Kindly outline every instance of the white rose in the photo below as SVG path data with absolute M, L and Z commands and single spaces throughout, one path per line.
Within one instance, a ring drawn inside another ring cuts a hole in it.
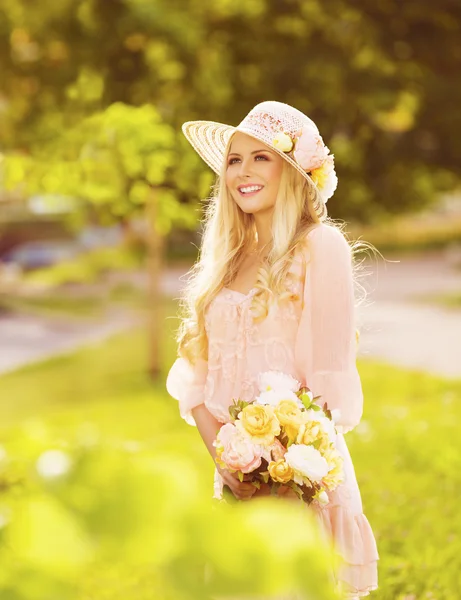
M 279 132 L 272 140 L 273 145 L 275 147 L 283 152 L 290 152 L 293 147 L 293 141 L 289 135 L 283 132 Z
M 282 390 L 280 391 L 288 390 L 295 392 L 299 390 L 300 386 L 300 382 L 290 375 L 282 372 L 273 370 L 261 373 L 258 378 L 258 385 L 260 393 L 269 390 Z
M 265 405 L 269 405 L 275 407 L 283 400 L 293 400 L 299 404 L 299 400 L 295 393 L 289 390 L 269 390 L 261 393 L 255 400 L 255 404 Z
M 326 460 L 317 449 L 311 446 L 300 444 L 292 444 L 288 449 L 284 457 L 285 461 L 292 467 L 296 474 L 304 477 L 308 477 L 313 483 L 319 481 L 329 472 L 329 466 Z

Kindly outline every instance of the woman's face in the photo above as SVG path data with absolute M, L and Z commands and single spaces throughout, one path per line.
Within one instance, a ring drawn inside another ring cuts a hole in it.
M 232 139 L 227 160 L 226 183 L 232 197 L 239 206 L 243 212 L 253 214 L 272 209 L 275 204 L 283 167 L 283 158 L 265 144 L 241 132 L 236 132 Z

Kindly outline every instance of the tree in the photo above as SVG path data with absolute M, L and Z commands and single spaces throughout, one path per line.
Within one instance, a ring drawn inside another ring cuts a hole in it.
M 164 238 L 175 224 L 194 229 L 196 221 L 193 204 L 180 204 L 171 181 L 171 172 L 178 161 L 175 132 L 170 126 L 162 122 L 160 115 L 152 106 L 131 107 L 118 103 L 85 119 L 76 127 L 66 132 L 52 144 L 48 144 L 45 151 L 36 151 L 35 156 L 8 155 L 5 166 L 7 186 L 14 188 L 26 184 L 25 193 L 32 193 L 38 190 L 52 193 L 56 192 L 85 200 L 102 215 L 129 221 L 132 216 L 144 212 L 149 226 L 147 267 L 149 274 L 150 342 L 149 371 L 154 378 L 159 374 L 159 327 L 161 320 L 161 307 L 159 283 L 163 260 Z
M 332 0 L 326 4 L 313 0 L 234 0 L 185 0 L 172 3 L 165 0 L 63 0 L 58 3 L 34 3 L 29 0 L 0 0 L 3 17 L 0 32 L 0 64 L 3 111 L 0 120 L 0 142 L 4 148 L 23 148 L 29 152 L 53 138 L 56 132 L 77 123 L 84 116 L 118 101 L 137 106 L 152 102 L 165 120 L 179 132 L 180 123 L 195 117 L 237 124 L 254 104 L 265 99 L 276 99 L 296 105 L 317 122 L 325 140 L 336 157 L 340 186 L 328 205 L 334 217 L 353 217 L 367 222 L 388 213 L 421 208 L 433 201 L 439 191 L 454 188 L 459 182 L 459 139 L 461 83 L 458 75 L 461 65 L 461 4 L 443 0 L 428 11 L 424 2 L 388 0 L 372 5 L 364 0 Z M 196 197 L 195 176 L 185 196 Z M 198 173 L 208 169 L 201 164 Z

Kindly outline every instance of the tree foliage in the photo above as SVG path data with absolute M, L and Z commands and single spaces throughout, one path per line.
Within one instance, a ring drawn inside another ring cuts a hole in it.
M 332 0 L 326 4 L 315 0 L 110 0 L 63 0 L 58 3 L 36 3 L 29 0 L 0 0 L 1 140 L 2 148 L 34 151 L 86 116 L 120 101 L 132 106 L 155 105 L 164 121 L 172 126 L 180 139 L 180 123 L 197 118 L 237 124 L 256 103 L 269 98 L 293 104 L 316 121 L 328 146 L 335 155 L 340 186 L 328 205 L 333 216 L 371 220 L 387 213 L 419 208 L 433 201 L 438 192 L 455 187 L 459 182 L 460 129 L 461 67 L 461 5 L 450 0 L 442 0 L 428 9 L 426 2 L 386 0 L 371 4 L 362 0 Z M 205 196 L 210 176 L 198 190 L 197 175 L 208 169 L 190 156 L 194 153 L 178 139 L 177 146 L 181 151 L 181 176 L 174 179 L 186 197 Z M 180 182 L 185 164 L 192 176 Z
M 175 134 L 171 127 L 162 121 L 157 111 L 150 105 L 131 107 L 121 103 L 116 103 L 83 119 L 43 148 L 36 148 L 32 156 L 12 152 L 5 161 L 4 179 L 9 188 L 22 187 L 24 194 L 42 191 L 50 194 L 59 193 L 72 197 L 78 197 L 91 204 L 102 219 L 107 221 L 109 214 L 114 219 L 123 219 L 143 212 L 147 203 L 155 201 L 157 205 L 155 226 L 159 234 L 167 234 L 174 223 L 189 227 L 194 227 L 195 215 L 189 207 L 181 211 L 176 188 L 173 184 L 172 174 L 178 162 L 178 154 L 175 148 Z

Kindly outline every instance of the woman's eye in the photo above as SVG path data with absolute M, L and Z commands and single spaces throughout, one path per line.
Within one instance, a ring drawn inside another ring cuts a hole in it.
M 233 162 L 240 159 L 235 158 L 231 158 L 233 159 L 230 159 L 228 164 L 231 165 L 235 163 Z M 257 155 L 255 158 L 255 160 L 259 158 L 261 158 L 265 160 L 268 158 L 263 155 Z

